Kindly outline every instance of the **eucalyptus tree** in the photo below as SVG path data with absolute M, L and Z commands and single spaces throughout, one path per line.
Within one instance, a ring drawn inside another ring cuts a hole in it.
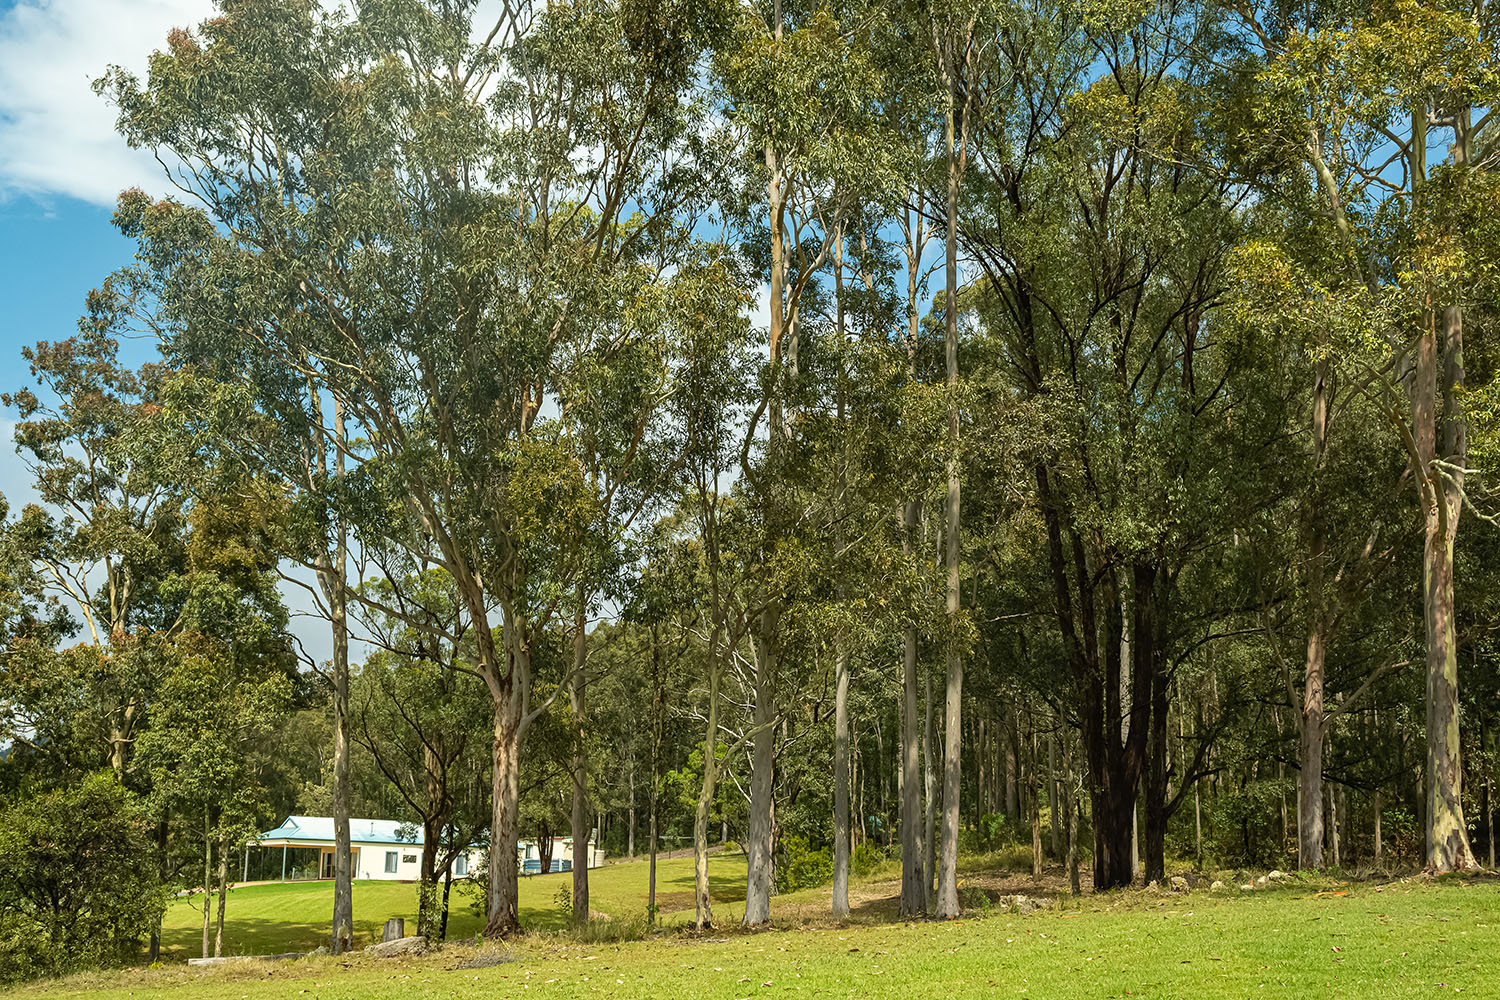
M 567 10 L 509 4 L 483 26 L 473 3 L 376 5 L 328 12 L 289 2 L 226 9 L 154 56 L 145 82 L 117 69 L 101 85 L 121 107 L 120 128 L 133 144 L 157 151 L 180 200 L 123 199 L 121 221 L 138 240 L 153 296 L 146 308 L 170 358 L 218 378 L 243 412 L 305 434 L 314 405 L 333 407 L 345 430 L 325 439 L 345 469 L 326 501 L 362 546 L 403 553 L 414 570 L 425 561 L 450 575 L 471 627 L 475 665 L 492 694 L 494 725 L 488 934 L 516 930 L 518 764 L 522 735 L 543 706 L 532 704 L 533 653 L 570 592 L 581 564 L 573 539 L 597 517 L 596 500 L 554 411 L 575 364 L 618 348 L 596 316 L 609 310 L 614 275 L 630 272 L 702 189 L 708 145 L 694 99 L 696 52 L 717 22 L 714 5 L 686 3 L 669 11 L 602 3 Z
M 774 3 L 743 4 L 730 37 L 716 50 L 716 73 L 743 131 L 746 187 L 743 221 L 755 231 L 769 297 L 762 396 L 745 429 L 739 470 L 768 532 L 759 549 L 766 565 L 755 633 L 755 695 L 745 924 L 752 927 L 769 921 L 773 838 L 772 812 L 777 691 L 782 671 L 781 620 L 787 598 L 783 577 L 794 568 L 778 563 L 785 534 L 798 520 L 798 512 L 783 488 L 797 451 L 801 335 L 806 299 L 816 293 L 840 230 L 840 218 L 856 204 L 870 177 L 882 174 L 889 147 L 871 131 L 879 71 L 870 52 L 870 36 L 877 21 L 866 8 L 800 10 Z M 751 178 L 764 184 L 765 201 L 749 193 Z M 765 437 L 755 461 L 750 458 L 763 426 Z M 798 113 L 786 114 L 787 101 L 798 101 Z
M 70 749 L 85 771 L 104 764 L 125 780 L 136 738 L 145 725 L 153 692 L 168 667 L 164 644 L 181 626 L 183 606 L 172 585 L 186 570 L 184 491 L 164 477 L 152 454 L 164 428 L 156 418 L 165 371 L 155 364 L 134 371 L 118 363 L 118 315 L 108 293 L 94 293 L 76 338 L 23 349 L 37 385 L 6 393 L 2 401 L 16 409 L 15 445 L 32 477 L 40 503 L 29 504 L 5 527 L 6 545 L 17 565 L 18 597 L 34 609 L 27 617 L 51 624 L 37 632 L 28 629 L 8 651 L 6 701 L 22 715 L 14 729 L 23 742 L 48 742 L 48 754 Z M 73 735 L 34 729 L 48 719 L 65 724 Z M 81 633 L 83 641 L 64 650 L 54 646 L 59 637 Z M 49 710 L 45 704 L 69 698 L 70 704 Z
M 469 664 L 466 620 L 449 579 L 438 569 L 399 581 L 368 582 L 364 587 L 380 591 L 375 603 L 397 607 L 400 615 L 372 613 L 368 634 L 381 648 L 367 659 L 350 692 L 355 738 L 416 819 L 422 835 L 418 896 L 418 934 L 435 940 L 444 937 L 454 862 L 468 851 L 488 821 L 483 800 L 475 792 L 485 784 L 487 728 L 490 718 L 487 691 Z
M 1205 67 L 1187 44 L 1197 23 L 1175 4 L 1107 11 L 1040 4 L 1017 6 L 993 45 L 998 69 L 989 75 L 975 153 L 973 210 L 964 221 L 965 240 L 984 279 L 981 311 L 1011 374 L 1015 415 L 1040 429 L 1026 450 L 1044 530 L 1053 615 L 1087 754 L 1092 809 L 1096 890 L 1129 884 L 1133 878 L 1132 842 L 1139 790 L 1147 790 L 1147 876 L 1160 878 L 1167 815 L 1168 714 L 1176 648 L 1193 644 L 1205 619 L 1185 613 L 1178 590 L 1185 570 L 1229 543 L 1223 485 L 1203 470 L 1234 428 L 1223 419 L 1233 402 L 1224 391 L 1236 359 L 1213 349 L 1210 335 L 1228 249 L 1234 241 L 1236 188 L 1226 179 L 1194 167 L 1198 121 L 1182 112 L 1180 93 L 1200 86 Z
M 1322 240 L 1303 242 L 1303 253 L 1290 239 L 1267 238 L 1245 268 L 1267 292 L 1318 304 L 1337 293 L 1346 299 L 1342 321 L 1327 330 L 1327 357 L 1381 412 L 1401 445 L 1424 519 L 1424 584 L 1427 695 L 1426 834 L 1428 867 L 1443 870 L 1474 866 L 1463 813 L 1454 586 L 1455 540 L 1467 493 L 1469 434 L 1463 399 L 1484 387 L 1465 383 L 1464 311 L 1484 307 L 1473 298 L 1475 266 L 1488 255 L 1469 208 L 1493 189 L 1496 38 L 1493 10 L 1457 2 L 1428 7 L 1360 5 L 1306 11 L 1254 6 L 1240 10 L 1241 45 L 1258 69 L 1257 109 L 1263 142 L 1299 165 L 1301 184 L 1286 184 L 1281 199 L 1309 201 L 1327 221 Z M 1308 730 L 1320 724 L 1314 627 L 1309 638 Z M 1435 167 L 1428 149 L 1449 140 L 1448 162 Z M 1302 850 L 1307 863 L 1320 861 L 1311 841 Z M 1317 819 L 1311 787 L 1305 796 Z

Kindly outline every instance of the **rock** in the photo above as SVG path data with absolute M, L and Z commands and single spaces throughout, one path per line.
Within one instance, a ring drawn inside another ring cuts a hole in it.
M 1244 883 L 1239 886 L 1240 890 L 1245 891 L 1253 891 L 1255 887 L 1252 883 Z
M 1260 876 L 1256 881 L 1256 885 L 1262 887 L 1266 886 L 1268 884 L 1268 880 L 1267 876 Z
M 1019 894 L 1003 897 L 998 901 L 1001 912 L 1008 912 L 1013 911 L 1022 915 L 1026 915 L 1048 906 L 1048 901 L 1044 899 L 1036 899 Z
M 373 945 L 364 950 L 371 956 L 385 958 L 424 954 L 427 947 L 426 938 L 421 936 L 411 936 L 383 942 Z
M 1176 893 L 1185 893 L 1190 891 L 1190 885 L 1187 879 L 1182 876 L 1172 876 L 1170 879 L 1170 886 L 1172 891 Z
M 400 917 L 394 917 L 386 920 L 383 930 L 382 942 L 389 942 L 405 937 L 404 930 L 404 918 Z
M 1272 870 L 1267 874 L 1266 878 L 1272 881 L 1282 881 L 1291 877 L 1288 874 L 1279 870 Z
M 281 961 L 297 959 L 304 957 L 303 953 L 297 952 L 291 952 L 268 955 L 224 957 L 187 958 L 187 964 L 191 966 L 215 966 L 236 961 Z
M 1209 892 L 1218 892 L 1225 889 L 1225 885 L 1222 881 L 1216 880 L 1212 882 L 1209 888 Z

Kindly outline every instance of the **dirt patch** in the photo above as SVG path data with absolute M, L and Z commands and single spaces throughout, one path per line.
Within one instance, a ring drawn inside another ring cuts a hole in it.
M 660 912 L 665 913 L 694 909 L 696 904 L 695 893 L 690 891 L 661 892 L 656 893 L 656 902 Z

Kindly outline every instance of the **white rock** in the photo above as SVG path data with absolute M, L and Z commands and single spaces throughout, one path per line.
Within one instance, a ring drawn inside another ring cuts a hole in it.
M 425 937 L 419 936 L 409 936 L 372 945 L 365 950 L 367 954 L 376 957 L 394 957 L 423 954 L 426 950 L 427 942 Z

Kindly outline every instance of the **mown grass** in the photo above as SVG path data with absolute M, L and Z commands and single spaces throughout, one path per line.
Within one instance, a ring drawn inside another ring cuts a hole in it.
M 252 884 L 230 891 L 226 910 L 225 953 L 229 955 L 260 955 L 312 950 L 327 943 L 332 912 L 332 882 Z M 409 933 L 415 933 L 418 888 L 413 883 L 357 881 L 353 884 L 356 946 L 379 940 L 386 919 L 404 916 Z M 590 909 L 622 921 L 645 920 L 650 866 L 643 862 L 612 864 L 590 871 Z M 531 876 L 521 880 L 520 915 L 524 927 L 541 932 L 567 928 L 570 917 L 555 898 L 559 889 L 571 886 L 572 873 Z M 181 961 L 201 952 L 202 896 L 179 897 L 168 910 L 163 927 L 163 954 L 166 961 Z M 658 897 L 663 923 L 673 923 L 692 916 L 693 866 L 691 857 L 658 862 Z M 710 897 L 728 913 L 744 900 L 745 859 L 742 854 L 710 855 Z M 483 923 L 470 909 L 470 897 L 456 882 L 450 899 L 449 940 L 473 939 Z
M 1126 998 L 1406 998 L 1461 994 L 1500 996 L 1500 897 L 1495 880 L 1449 880 L 1347 885 L 1331 893 L 1307 882 L 1263 890 L 1165 897 L 1140 891 L 1091 897 L 1022 917 L 1007 913 L 959 921 L 782 927 L 752 935 L 729 930 L 698 938 L 679 929 L 645 941 L 587 945 L 554 935 L 535 935 L 501 946 L 455 946 L 417 959 L 315 958 L 276 964 L 249 962 L 208 970 L 179 966 L 86 976 L 20 989 L 14 996 L 235 1000 L 305 996 L 334 1000 L 609 996 L 625 1000 L 671 997 L 745 998 L 787 994 L 891 998 L 963 997 Z

